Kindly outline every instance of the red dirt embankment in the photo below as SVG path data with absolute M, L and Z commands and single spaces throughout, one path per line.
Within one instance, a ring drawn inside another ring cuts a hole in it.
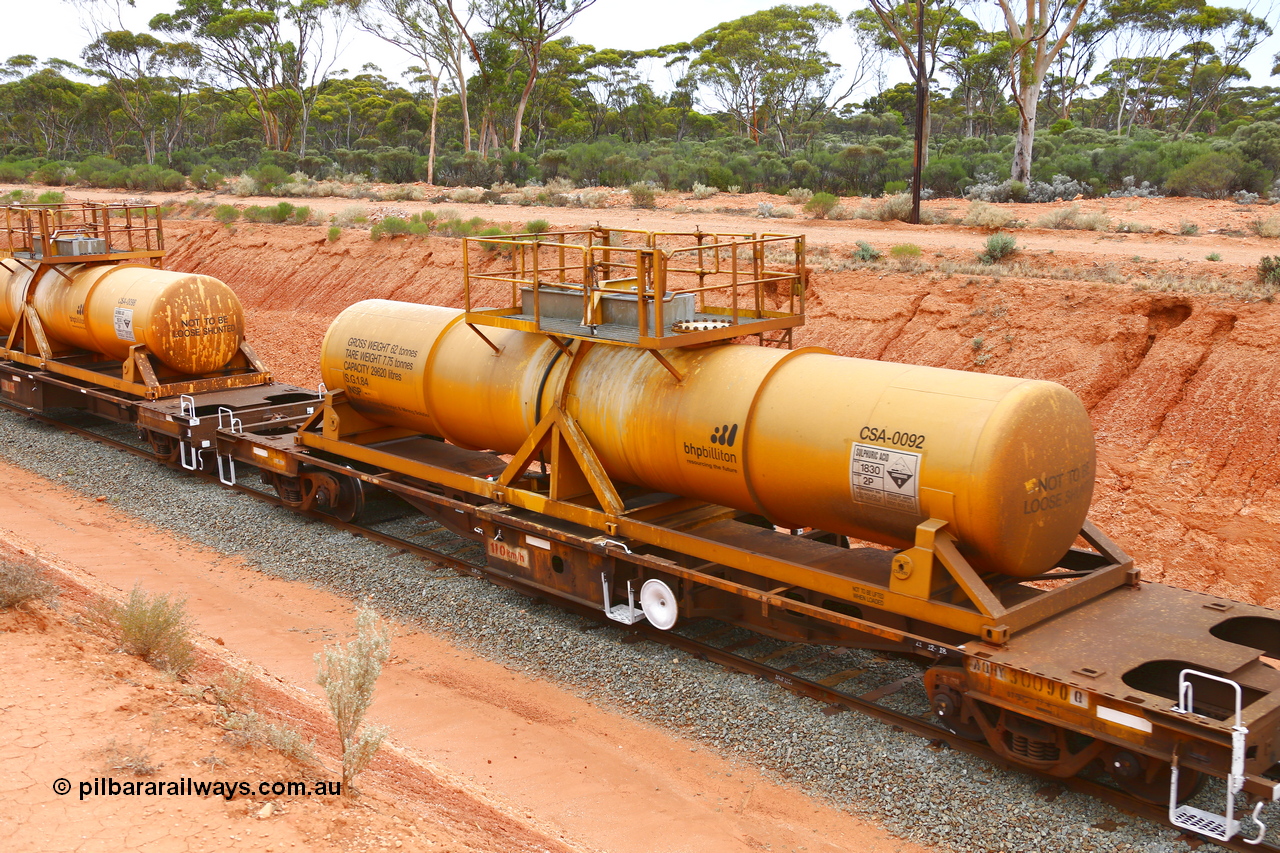
M 928 269 L 909 273 L 888 269 L 812 273 L 808 325 L 797 335 L 797 345 L 823 345 L 840 354 L 1059 381 L 1077 393 L 1091 412 L 1098 439 L 1100 463 L 1092 519 L 1135 556 L 1146 577 L 1270 606 L 1280 604 L 1280 306 L 1219 295 L 1144 292 L 1125 284 L 954 274 Z M 457 306 L 463 298 L 459 241 L 440 238 L 373 243 L 364 232 L 348 232 L 331 245 L 319 228 L 241 226 L 236 234 L 208 221 L 166 223 L 170 238 L 169 267 L 213 274 L 234 286 L 249 313 L 250 339 L 283 381 L 315 384 L 319 343 L 332 316 L 359 299 L 384 298 Z M 1034 253 L 1030 263 L 1056 268 L 1098 266 L 1097 234 L 1053 232 L 1055 249 Z M 809 243 L 846 247 L 863 237 L 884 244 L 883 227 L 833 222 Z M 981 232 L 957 227 L 949 246 L 980 243 Z M 1149 261 L 1134 277 L 1163 271 L 1171 263 Z M 945 249 L 945 255 L 972 259 L 972 250 Z

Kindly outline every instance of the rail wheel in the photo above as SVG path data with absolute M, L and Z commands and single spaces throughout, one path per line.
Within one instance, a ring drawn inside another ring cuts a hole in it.
M 316 510 L 344 522 L 349 522 L 356 518 L 364 507 L 364 487 L 361 481 L 351 477 L 326 471 L 307 471 L 300 475 L 302 490 L 301 507 L 305 510 Z
M 963 699 L 955 689 L 948 686 L 939 686 L 933 694 L 930 701 L 935 720 L 941 727 L 954 734 L 971 741 L 984 741 L 984 733 L 977 721 L 965 713 Z
M 1118 747 L 1110 747 L 1103 756 L 1103 764 L 1109 776 L 1122 789 L 1133 796 L 1146 802 L 1157 804 L 1167 803 L 1169 799 L 1172 769 L 1168 763 L 1155 758 Z M 1204 785 L 1206 778 L 1202 773 L 1181 767 L 1179 771 L 1177 801 L 1181 803 L 1191 799 Z

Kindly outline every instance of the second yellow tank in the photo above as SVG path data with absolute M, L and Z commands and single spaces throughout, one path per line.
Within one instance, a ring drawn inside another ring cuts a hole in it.
M 323 343 L 322 376 L 328 387 L 346 390 L 354 408 L 377 422 L 409 427 L 468 448 L 513 453 L 561 394 L 612 479 L 762 514 L 778 526 L 812 527 L 898 547 L 913 545 L 915 526 L 931 517 L 945 520 L 967 558 L 981 570 L 1028 577 L 1048 570 L 1069 549 L 1081 528 L 1093 494 L 1095 449 L 1088 416 L 1076 395 L 1057 383 L 841 357 L 816 348 L 791 351 L 737 344 L 661 352 L 681 377 L 681 381 L 642 349 L 599 345 L 580 357 L 568 358 L 545 336 L 485 327 L 498 353 L 463 323 L 459 310 L 377 300 L 354 304 L 335 319 Z

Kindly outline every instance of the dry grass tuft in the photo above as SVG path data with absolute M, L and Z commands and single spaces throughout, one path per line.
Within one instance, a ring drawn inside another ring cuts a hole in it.
M 0 561 L 0 609 L 9 609 L 18 607 L 34 600 L 47 600 L 56 594 L 57 587 L 45 579 L 43 570 L 33 562 L 4 559 Z
M 1048 212 L 1037 219 L 1035 223 L 1036 227 L 1063 230 L 1078 230 L 1105 231 L 1110 228 L 1110 219 L 1104 213 L 1096 212 L 1082 215 L 1078 205 L 1074 204 L 1067 207 Z

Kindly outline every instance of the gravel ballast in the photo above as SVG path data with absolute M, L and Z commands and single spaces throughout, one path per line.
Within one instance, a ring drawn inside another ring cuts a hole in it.
M 531 676 L 558 684 L 606 707 L 643 718 L 690 740 L 690 749 L 711 748 L 857 814 L 877 820 L 898 836 L 944 849 L 963 851 L 1034 851 L 1072 853 L 1083 851 L 1184 851 L 1190 849 L 1178 832 L 1120 813 L 1108 805 L 955 752 L 855 713 L 824 714 L 822 704 L 790 693 L 772 683 L 733 672 L 654 643 L 622 644 L 623 633 L 477 579 L 463 576 L 279 508 L 5 411 L 0 413 L 0 455 L 12 463 L 89 496 L 106 496 L 112 505 L 138 519 L 245 561 L 263 573 L 322 587 L 354 600 L 369 600 L 382 611 Z M 850 667 L 850 660 L 903 664 L 862 651 L 832 663 L 833 670 Z M 919 704 L 921 697 L 905 690 L 899 702 Z M 439 534 L 423 520 L 422 542 Z M 1203 807 L 1221 808 L 1216 792 Z M 241 472 L 246 485 L 257 477 Z

